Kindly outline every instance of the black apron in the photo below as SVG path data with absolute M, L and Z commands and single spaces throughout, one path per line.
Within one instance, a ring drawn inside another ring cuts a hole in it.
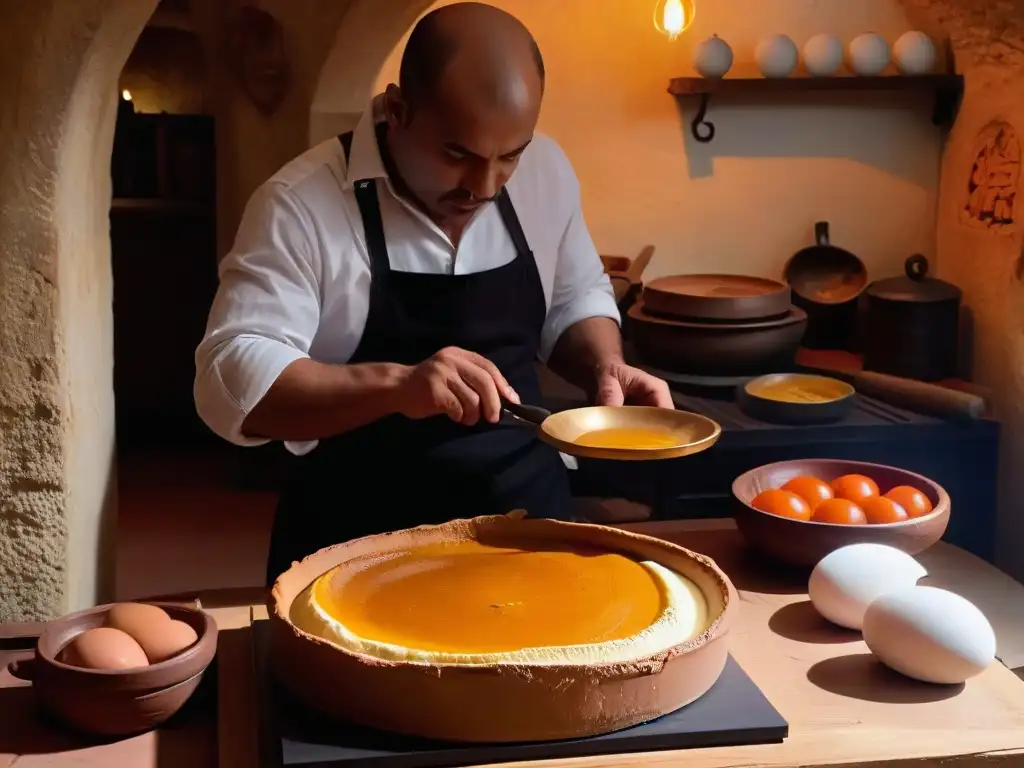
M 322 440 L 312 452 L 296 459 L 275 515 L 267 571 L 268 586 L 295 562 L 329 545 L 372 534 L 481 515 L 502 514 L 522 507 L 533 517 L 570 518 L 571 502 L 567 471 L 557 451 L 540 441 L 532 429 L 505 419 L 498 424 L 459 425 L 443 415 L 416 421 L 396 414 L 339 436 Z M 370 303 L 365 330 L 349 363 L 391 362 L 414 366 L 449 345 L 471 350 L 493 361 L 525 403 L 540 403 L 540 387 L 534 366 L 547 309 L 537 265 L 507 191 L 502 188 L 495 203 L 516 250 L 515 258 L 504 266 L 478 273 L 462 275 L 426 274 L 393 271 L 387 251 L 376 180 L 361 180 L 354 185 L 371 263 Z M 348 158 L 352 133 L 339 136 Z

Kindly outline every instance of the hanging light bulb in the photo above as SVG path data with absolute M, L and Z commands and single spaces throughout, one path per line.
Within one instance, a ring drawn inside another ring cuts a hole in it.
M 132 95 L 128 89 L 124 89 L 122 92 L 122 99 L 125 101 L 132 101 Z
M 667 36 L 670 40 L 674 40 L 691 25 L 695 15 L 695 9 L 692 0 L 658 0 L 654 13 L 654 24 L 656 29 Z

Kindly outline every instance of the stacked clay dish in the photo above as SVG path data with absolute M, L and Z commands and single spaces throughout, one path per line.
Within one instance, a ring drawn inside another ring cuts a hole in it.
M 765 465 L 744 473 L 733 484 L 735 518 L 738 526 L 750 545 L 764 554 L 792 565 L 811 567 L 832 551 L 844 546 L 857 543 L 873 543 L 891 546 L 913 555 L 925 550 L 941 538 L 947 526 L 951 507 L 947 492 L 933 480 L 897 467 L 848 460 L 806 459 Z
M 639 298 L 626 312 L 626 334 L 640 361 L 659 371 L 687 376 L 722 377 L 755 376 L 791 368 L 809 319 L 804 310 L 793 306 L 790 286 L 777 281 L 757 276 L 714 274 L 691 274 L 661 277 L 646 283 Z

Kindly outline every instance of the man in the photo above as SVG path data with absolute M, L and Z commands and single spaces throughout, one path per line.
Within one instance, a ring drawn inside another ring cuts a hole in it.
M 253 195 L 243 218 L 233 250 L 221 264 L 221 283 L 197 357 L 195 396 L 199 414 L 216 433 L 242 446 L 282 439 L 300 458 L 280 502 L 271 541 L 267 583 L 300 559 L 327 545 L 372 533 L 521 508 L 536 516 L 569 517 L 568 475 L 558 453 L 538 440 L 533 430 L 501 417 L 501 401 L 540 403 L 534 363 L 538 356 L 602 404 L 638 403 L 672 408 L 666 384 L 623 363 L 615 299 L 581 215 L 578 184 L 566 158 L 552 140 L 534 134 L 545 80 L 543 62 L 534 40 L 518 19 L 485 4 L 463 3 L 436 9 L 415 26 L 403 56 L 399 86 L 389 85 L 352 132 L 316 147 L 290 163 Z

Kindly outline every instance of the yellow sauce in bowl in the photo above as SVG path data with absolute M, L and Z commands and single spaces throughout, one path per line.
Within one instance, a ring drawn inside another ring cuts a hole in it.
M 746 387 L 748 393 L 753 396 L 784 403 L 803 404 L 818 404 L 839 400 L 853 393 L 853 388 L 841 381 L 825 377 L 811 376 L 787 376 L 751 382 Z

